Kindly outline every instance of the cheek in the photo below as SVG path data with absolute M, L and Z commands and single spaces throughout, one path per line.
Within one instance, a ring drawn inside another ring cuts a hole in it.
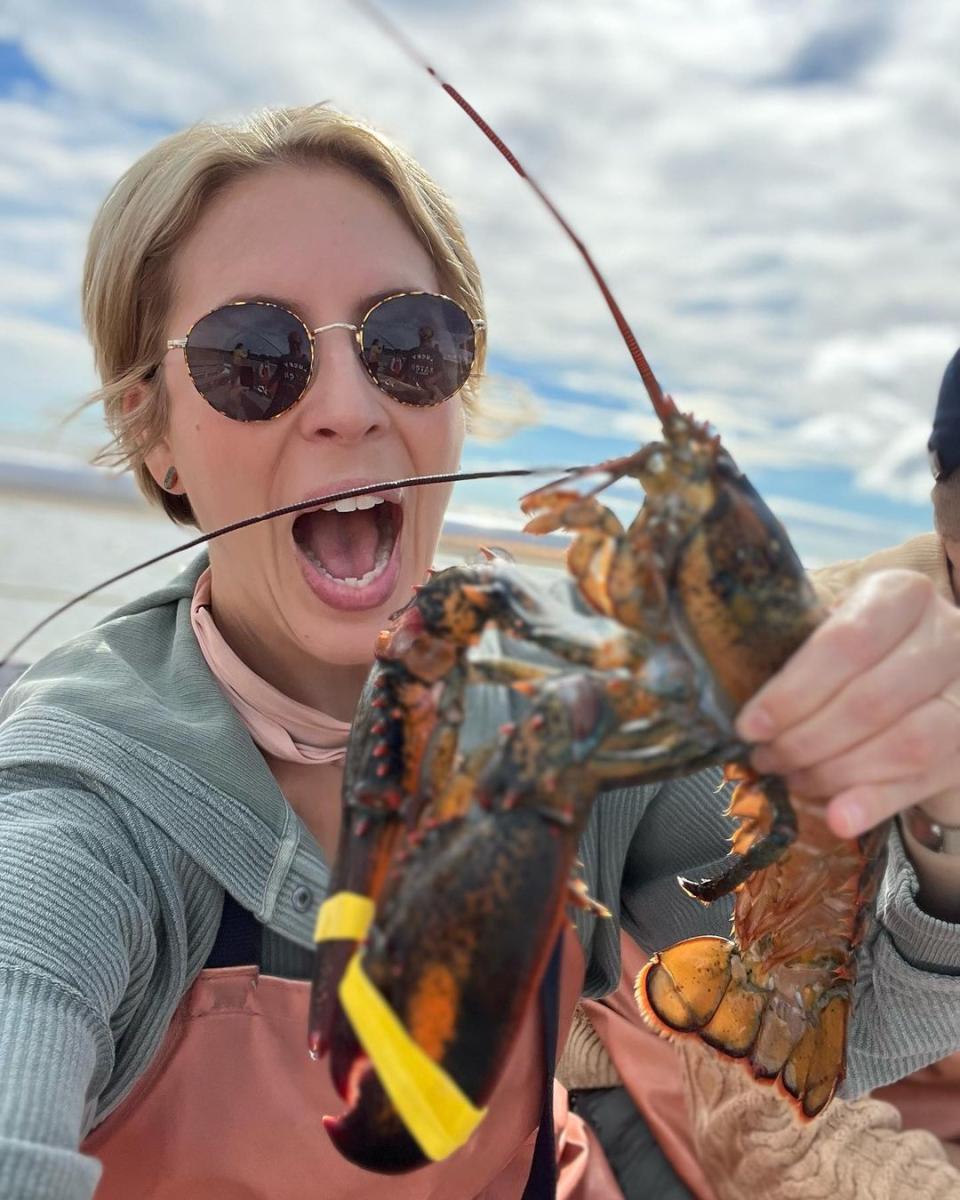
M 264 507 L 268 457 L 259 444 L 254 432 L 240 424 L 226 420 L 211 410 L 210 414 L 191 412 L 186 419 L 177 422 L 173 440 L 180 474 L 201 527 L 207 529 L 250 515 Z
M 407 442 L 412 448 L 414 461 L 417 465 L 419 474 L 436 473 L 455 469 L 459 462 L 465 434 L 465 424 L 462 404 L 456 399 L 432 411 L 410 414 L 414 417 L 427 418 L 418 422 L 410 422 L 407 431 Z

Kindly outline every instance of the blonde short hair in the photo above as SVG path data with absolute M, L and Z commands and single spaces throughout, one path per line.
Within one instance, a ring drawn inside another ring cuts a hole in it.
M 459 302 L 472 318 L 485 318 L 479 271 L 450 200 L 411 156 L 372 127 L 325 104 L 261 111 L 239 126 L 202 122 L 163 140 L 125 172 L 102 204 L 91 230 L 83 276 L 83 315 L 102 385 L 85 403 L 102 403 L 112 440 L 95 461 L 132 469 L 141 492 L 179 524 L 197 524 L 187 497 L 168 494 L 155 483 L 143 460 L 167 430 L 168 408 L 162 372 L 151 373 L 165 353 L 165 323 L 172 296 L 175 255 L 214 198 L 234 182 L 273 165 L 337 165 L 355 173 L 398 206 L 416 237 L 433 259 L 441 290 Z M 475 407 L 479 373 L 485 360 L 485 336 L 478 332 L 477 367 L 462 392 L 468 415 Z M 124 413 L 124 398 L 136 384 L 148 388 L 148 402 Z

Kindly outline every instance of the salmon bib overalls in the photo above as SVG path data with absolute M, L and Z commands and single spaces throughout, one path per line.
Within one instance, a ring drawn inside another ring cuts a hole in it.
M 305 1048 L 310 983 L 263 975 L 255 964 L 204 969 L 179 1004 L 158 1054 L 122 1104 L 85 1138 L 80 1150 L 101 1160 L 104 1170 L 95 1200 L 395 1200 L 520 1200 L 527 1184 L 543 1100 L 544 1055 L 539 1006 L 532 1003 L 486 1117 L 468 1143 L 448 1159 L 407 1175 L 381 1176 L 351 1165 L 336 1152 L 321 1126 L 321 1115 L 341 1113 L 345 1106 L 331 1085 L 326 1064 L 312 1062 Z M 621 1200 L 621 1194 L 598 1143 L 581 1120 L 567 1110 L 565 1090 L 555 1084 L 554 1111 L 558 1167 L 557 1196 L 565 1200 Z M 584 959 L 575 934 L 566 929 L 561 960 L 559 1042 L 562 1046 L 583 981 Z

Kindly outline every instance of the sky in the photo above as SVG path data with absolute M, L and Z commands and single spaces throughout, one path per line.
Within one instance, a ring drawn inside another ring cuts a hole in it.
M 713 426 L 787 528 L 809 565 L 857 555 L 930 528 L 926 443 L 942 369 L 959 344 L 960 75 L 956 68 L 960 7 L 937 0 L 624 0 L 562 5 L 554 0 L 384 0 L 382 8 L 495 128 L 552 197 L 597 259 L 666 391 Z M 80 321 L 79 293 L 85 238 L 97 207 L 116 178 L 158 139 L 200 119 L 235 120 L 257 108 L 328 100 L 368 118 L 411 150 L 455 200 L 483 274 L 488 307 L 491 406 L 524 423 L 511 437 L 470 441 L 464 468 L 591 462 L 628 451 L 658 433 L 638 377 L 584 263 L 530 191 L 442 91 L 346 0 L 101 0 L 5 0 L 0 7 L 0 456 L 6 443 L 86 456 L 103 441 L 95 413 L 62 428 L 58 420 L 96 384 Z M 518 524 L 516 482 L 458 487 L 453 508 L 478 526 Z M 618 487 L 611 503 L 627 515 L 638 496 Z

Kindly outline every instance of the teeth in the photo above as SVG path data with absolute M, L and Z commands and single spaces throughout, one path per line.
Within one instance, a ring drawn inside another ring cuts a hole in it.
M 302 552 L 319 573 L 341 584 L 360 589 L 370 584 L 382 573 L 390 558 L 390 546 L 378 547 L 375 557 L 374 566 L 360 578 L 350 577 L 341 578 L 330 573 L 314 556 L 307 547 L 301 547 Z
M 342 499 L 334 503 L 320 506 L 325 511 L 336 511 L 342 513 L 369 509 L 383 503 L 383 498 L 375 495 L 364 495 Z

